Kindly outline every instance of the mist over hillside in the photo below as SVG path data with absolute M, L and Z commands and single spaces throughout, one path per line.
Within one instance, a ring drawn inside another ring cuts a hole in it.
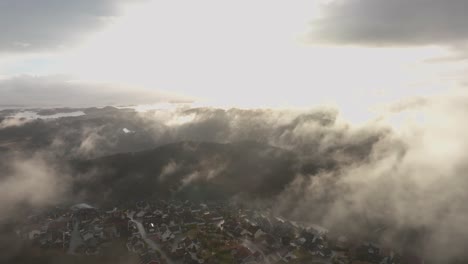
M 227 199 L 242 193 L 260 197 L 269 197 L 280 192 L 294 177 L 298 160 L 293 153 L 261 144 L 246 142 L 230 144 L 182 142 L 163 146 L 155 149 L 142 152 L 119 154 L 93 160 L 78 162 L 73 164 L 80 176 L 77 191 L 83 191 L 85 197 L 93 197 L 90 201 L 104 201 L 116 204 L 131 200 L 136 201 L 141 200 L 163 198 L 177 198 L 203 201 L 208 200 Z
M 436 260 L 464 257 L 463 243 L 468 240 L 468 235 L 456 228 L 468 215 L 463 202 L 465 196 L 462 160 L 464 156 L 453 157 L 451 161 L 437 159 L 440 155 L 430 139 L 444 132 L 437 125 L 428 130 L 412 130 L 408 133 L 400 133 L 378 122 L 355 126 L 344 121 L 336 110 L 323 108 L 308 111 L 219 109 L 209 108 L 180 108 L 172 110 L 156 110 L 144 112 L 108 107 L 106 108 L 80 109 L 82 115 L 53 118 L 36 118 L 18 117 L 16 111 L 3 111 L 0 133 L 2 180 L 0 209 L 7 218 L 23 213 L 19 208 L 40 208 L 79 201 L 107 207 L 122 203 L 146 199 L 237 200 L 247 202 L 253 208 L 272 208 L 272 213 L 299 221 L 319 224 L 341 233 L 370 238 L 384 244 L 413 248 Z M 438 111 L 432 112 L 435 117 L 452 107 L 432 101 Z M 57 114 L 57 110 L 48 110 L 44 114 Z
M 384 127 L 365 126 L 354 128 L 339 120 L 337 111 L 333 109 L 317 109 L 305 112 L 301 111 L 256 110 L 200 108 L 178 108 L 174 110 L 157 110 L 140 113 L 133 109 L 103 108 L 73 109 L 3 110 L 0 134 L 0 141 L 4 179 L 18 178 L 7 175 L 30 170 L 38 163 L 44 170 L 37 169 L 28 177 L 35 178 L 34 174 L 39 173 L 52 182 L 59 185 L 58 190 L 53 189 L 52 194 L 73 190 L 73 194 L 81 199 L 97 203 L 105 201 L 146 198 L 153 196 L 166 197 L 182 194 L 190 196 L 230 198 L 241 194 L 257 198 L 271 198 L 285 190 L 294 180 L 304 176 L 311 177 L 319 173 L 336 171 L 343 167 L 365 162 L 370 158 L 374 147 L 391 135 L 390 130 Z M 404 146 L 396 140 L 392 148 L 404 153 Z M 76 116 L 50 117 L 59 114 L 74 113 L 78 111 L 83 113 Z M 11 204 L 26 200 L 19 194 L 15 194 Z M 47 203 L 54 199 L 43 199 Z

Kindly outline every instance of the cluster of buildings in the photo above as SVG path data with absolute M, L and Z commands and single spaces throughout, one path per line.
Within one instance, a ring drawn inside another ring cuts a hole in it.
M 147 264 L 166 263 L 194 264 L 229 263 L 243 264 L 266 263 L 270 264 L 281 263 L 350 264 L 417 264 L 425 262 L 414 257 L 409 261 L 391 249 L 381 247 L 372 243 L 350 240 L 344 236 L 332 235 L 324 228 L 314 225 L 307 226 L 275 216 L 263 211 L 246 209 L 231 203 L 224 202 L 194 203 L 187 201 L 166 201 L 161 200 L 153 202 L 142 201 L 132 205 L 108 211 L 102 211 L 85 204 L 76 205 L 68 209 L 55 209 L 45 214 L 32 216 L 27 221 L 17 232 L 23 239 L 29 240 L 42 249 L 63 251 L 68 254 L 89 255 L 98 255 L 119 244 L 129 253 L 139 257 L 141 263 Z
M 29 216 L 25 221 L 18 226 L 16 233 L 21 239 L 29 241 L 32 246 L 44 252 L 50 253 L 85 256 L 97 256 L 111 252 L 124 250 L 140 259 L 142 264 L 160 264 L 164 263 L 159 253 L 156 251 L 149 249 L 142 239 L 136 239 L 131 232 L 131 220 L 127 215 L 126 211 L 116 209 L 109 211 L 103 211 L 86 204 L 77 204 L 68 209 L 58 208 L 54 208 L 45 212 Z

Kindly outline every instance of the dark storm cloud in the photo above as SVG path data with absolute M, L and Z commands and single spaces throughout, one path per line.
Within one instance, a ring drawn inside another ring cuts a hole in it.
M 468 8 L 468 1 L 462 0 L 394 0 L 390 1 L 384 0 L 337 0 L 323 6 L 323 16 L 312 23 L 312 41 L 321 41 L 351 44 L 380 45 L 400 45 L 453 44 L 466 42 L 468 38 L 468 17 L 465 12 Z
M 62 46 L 72 45 L 81 40 L 89 33 L 94 32 L 107 24 L 109 18 L 120 15 L 119 5 L 133 0 L 82 0 L 78 1 L 70 0 L 2 0 L 0 3 L 0 33 L 0 52 L 11 51 L 21 52 L 26 51 L 34 51 L 56 49 Z

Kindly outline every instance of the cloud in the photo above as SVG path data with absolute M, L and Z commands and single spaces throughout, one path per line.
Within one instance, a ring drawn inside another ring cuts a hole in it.
M 186 102 L 190 101 L 189 99 L 161 92 L 109 83 L 99 83 L 75 81 L 63 76 L 34 76 L 24 75 L 0 80 L 0 106 L 9 106 L 11 105 L 29 107 L 77 107 L 96 106 L 117 105 L 142 104 L 164 102 Z
M 107 108 L 99 109 L 83 109 L 86 115 L 54 120 L 38 120 L 0 131 L 0 142 L 10 142 L 12 137 L 23 143 L 25 148 L 46 148 L 53 152 L 70 157 L 93 157 L 120 152 L 131 152 L 180 141 L 198 141 L 224 143 L 246 141 L 255 141 L 290 150 L 300 151 L 304 158 L 315 157 L 332 154 L 344 160 L 353 155 L 365 156 L 369 147 L 382 136 L 389 132 L 387 128 L 380 126 L 352 126 L 341 118 L 336 109 L 322 108 L 307 110 L 237 109 L 193 108 L 182 107 L 168 110 L 157 110 L 141 113 L 126 109 Z M 123 126 L 135 133 L 119 133 Z
M 112 17 L 119 16 L 121 12 L 120 8 L 121 4 L 133 2 L 130 0 L 104 0 L 96 1 L 92 0 L 72 1 L 46 0 L 41 1 L 31 0 L 4 0 L 0 2 L 0 30 L 2 33 L 0 36 L 0 52 L 25 52 L 51 50 L 55 50 L 61 47 L 66 46 L 75 45 L 89 34 L 97 31 L 107 25 Z
M 164 166 L 159 176 L 159 181 L 163 181 L 168 177 L 175 173 L 178 169 L 179 167 L 177 163 L 173 160 L 171 160 L 168 164 Z
M 397 113 L 408 110 L 420 108 L 425 106 L 425 105 L 429 103 L 429 99 L 424 97 L 411 97 L 413 98 L 408 98 L 391 104 L 387 107 L 387 111 L 391 112 L 392 113 Z
M 222 173 L 226 173 L 227 165 L 220 157 L 214 156 L 216 157 L 203 159 L 197 167 L 198 169 L 183 177 L 182 182 L 181 189 L 195 182 L 200 181 L 209 181 L 222 174 Z
M 28 208 L 39 208 L 43 206 L 59 204 L 64 201 L 66 190 L 70 182 L 70 178 L 60 170 L 60 163 L 52 159 L 47 155 L 43 153 L 37 153 L 29 156 L 19 156 L 15 155 L 3 156 L 0 166 L 2 170 L 2 175 L 0 178 L 0 211 L 2 214 L 2 220 L 7 220 L 16 216 L 16 214 Z
M 325 155 L 338 155 L 343 160 L 353 156 L 365 157 L 372 145 L 389 132 L 388 128 L 372 123 L 365 126 L 353 126 L 349 123 L 341 119 L 339 112 L 335 109 L 319 107 L 315 109 L 301 111 L 262 109 L 233 109 L 225 110 L 221 109 L 203 108 L 191 109 L 176 113 L 178 119 L 189 115 L 191 121 L 180 125 L 171 127 L 171 134 L 175 140 L 215 141 L 220 143 L 246 141 L 255 141 L 298 152 L 305 159 L 315 159 Z
M 336 0 L 322 5 L 322 16 L 314 21 L 312 26 L 311 37 L 312 41 L 323 41 L 342 44 L 361 44 L 374 46 L 385 45 L 431 45 L 435 44 L 450 45 L 468 42 L 468 28 L 464 25 L 468 24 L 468 18 L 465 13 L 468 8 L 468 2 L 464 0 L 394 0 L 390 1 L 382 0 Z
M 343 163 L 333 169 L 311 174 L 298 174 L 293 182 L 273 201 L 278 214 L 287 215 L 296 219 L 323 224 L 333 230 L 359 236 L 363 239 L 377 240 L 383 245 L 390 245 L 421 253 L 435 263 L 446 263 L 467 256 L 463 246 L 468 240 L 468 233 L 463 230 L 463 222 L 468 220 L 468 207 L 464 204 L 468 196 L 465 190 L 468 186 L 468 179 L 466 173 L 468 156 L 465 150 L 468 146 L 468 138 L 459 132 L 467 129 L 464 117 L 468 111 L 465 104 L 467 97 L 452 97 L 427 98 L 422 105 L 420 99 L 416 100 L 418 107 L 412 104 L 409 109 L 405 107 L 405 111 L 423 111 L 426 117 L 425 122 L 408 124 L 402 130 L 388 133 L 373 145 L 366 159 L 353 160 L 353 162 Z
M 384 245 L 400 246 L 420 252 L 440 263 L 447 263 L 451 259 L 465 256 L 463 245 L 468 241 L 468 233 L 462 230 L 463 223 L 468 220 L 468 209 L 465 205 L 468 182 L 466 172 L 468 137 L 462 133 L 468 128 L 464 120 L 468 110 L 466 106 L 467 97 L 459 94 L 427 98 L 416 98 L 396 103 L 387 107 L 388 115 L 415 112 L 421 112 L 426 117 L 420 122 L 411 122 L 399 129 L 387 127 L 385 122 L 376 121 L 357 126 L 342 120 L 337 109 L 320 108 L 306 111 L 259 109 L 217 109 L 209 108 L 158 110 L 141 113 L 115 109 L 102 109 L 93 114 L 88 110 L 86 116 L 60 120 L 70 128 L 70 122 L 84 122 L 72 127 L 69 135 L 62 130 L 50 136 L 54 138 L 62 138 L 61 143 L 49 148 L 51 152 L 77 153 L 81 149 L 80 153 L 86 157 L 95 150 L 100 150 L 99 155 L 117 151 L 133 151 L 136 144 L 145 148 L 183 140 L 219 142 L 258 141 L 286 149 L 286 153 L 294 153 L 291 169 L 282 171 L 281 158 L 275 159 L 275 164 L 261 163 L 269 160 L 260 157 L 275 157 L 274 149 L 256 148 L 248 144 L 238 146 L 234 156 L 239 163 L 233 163 L 216 155 L 198 156 L 192 167 L 187 165 L 187 159 L 172 153 L 158 166 L 159 170 L 150 172 L 150 179 L 159 171 L 158 186 L 181 176 L 180 189 L 203 183 L 222 183 L 226 174 L 233 173 L 227 180 L 232 191 L 241 186 L 243 191 L 262 190 L 275 187 L 278 192 L 268 192 L 269 202 L 274 204 L 274 212 L 298 220 L 325 225 L 331 230 L 359 236 L 364 239 L 377 240 Z M 125 178 L 124 185 L 142 186 L 143 170 Z M 126 135 L 117 131 L 124 126 L 136 130 L 135 134 Z M 249 162 L 257 160 L 262 173 L 250 178 L 250 173 L 259 167 Z M 196 144 L 184 144 L 188 152 L 197 150 Z M 91 173 L 96 180 L 102 171 Z M 44 125 L 55 124 L 51 120 Z M 78 139 L 73 141 L 66 138 Z
M 1 120 L 0 121 L 0 129 L 16 126 L 21 126 L 31 121 L 31 119 L 21 118 L 12 117 L 8 117 Z
M 102 126 L 98 128 L 94 129 L 85 128 L 84 131 L 83 139 L 78 149 L 78 154 L 83 156 L 87 156 L 96 151 L 97 146 L 101 143 L 101 145 L 105 142 L 105 138 L 100 134 L 100 130 L 102 130 Z

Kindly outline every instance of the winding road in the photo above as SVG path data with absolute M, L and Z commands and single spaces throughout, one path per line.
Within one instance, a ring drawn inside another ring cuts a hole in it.
M 71 234 L 70 243 L 69 248 L 67 253 L 70 254 L 75 254 L 75 250 L 82 244 L 83 244 L 83 241 L 80 234 L 79 229 L 79 225 L 80 223 L 78 219 L 74 218 L 73 221 L 74 222 L 73 226 L 73 230 Z
M 179 264 L 179 262 L 176 262 L 171 259 L 161 248 L 160 245 L 159 245 L 147 237 L 147 234 L 142 224 L 139 221 L 132 219 L 130 220 L 134 223 L 135 223 L 140 234 L 142 239 L 146 242 L 148 246 L 157 251 L 160 252 L 162 258 L 166 260 L 166 263 L 171 264 Z

